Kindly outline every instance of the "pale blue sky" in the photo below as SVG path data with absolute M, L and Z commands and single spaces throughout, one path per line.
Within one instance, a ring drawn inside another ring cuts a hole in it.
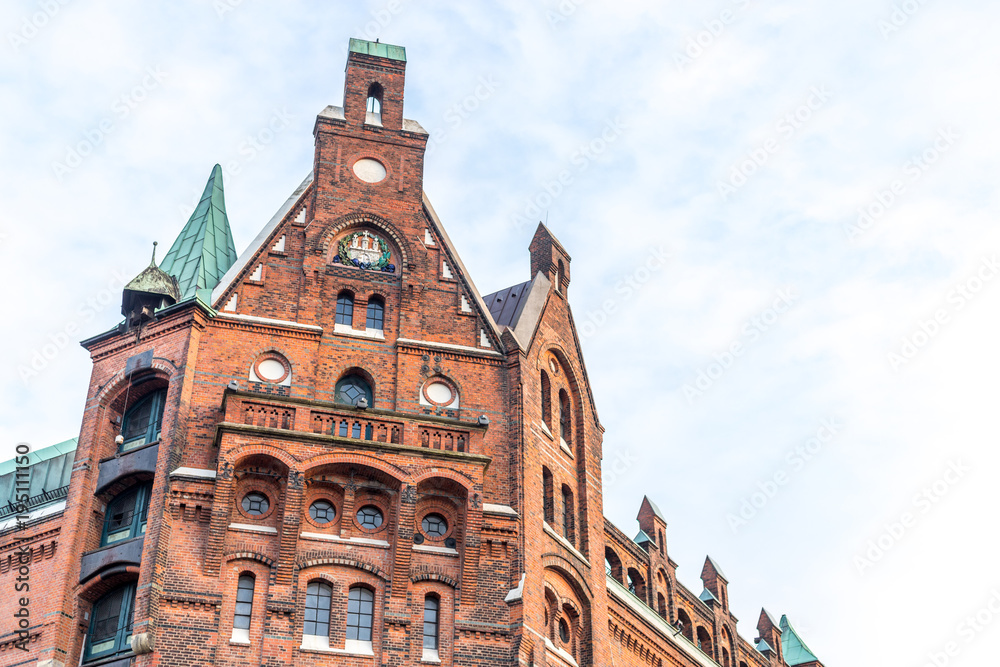
M 180 0 L 166 5 L 12 0 L 0 5 L 0 198 L 0 278 L 8 287 L 0 335 L 7 351 L 0 409 L 0 457 L 22 440 L 41 447 L 77 434 L 91 363 L 76 341 L 117 323 L 121 283 L 146 266 L 151 240 L 170 245 L 216 162 L 238 164 L 224 176 L 227 206 L 240 252 L 311 168 L 313 118 L 327 104 L 340 105 L 347 41 L 354 35 L 406 46 L 408 58 L 406 112 L 436 136 L 425 172 L 425 188 L 483 294 L 528 279 L 527 244 L 540 214 L 573 256 L 570 298 L 584 341 L 588 370 L 605 432 L 606 514 L 630 535 L 643 492 L 659 504 L 670 522 L 668 545 L 684 582 L 695 590 L 706 553 L 725 567 L 742 636 L 752 639 L 760 607 L 788 614 L 826 665 L 920 665 L 954 639 L 961 650 L 950 665 L 987 665 L 1000 634 L 1000 620 L 970 634 L 959 624 L 985 606 L 999 582 L 995 521 L 997 335 L 1000 280 L 986 280 L 971 300 L 952 290 L 988 275 L 999 246 L 996 168 L 1000 5 L 983 1 L 648 2 L 546 1 L 342 3 Z M 912 359 L 895 369 L 890 358 L 940 310 L 946 319 Z M 776 475 L 785 481 L 746 524 L 733 529 L 731 517 Z M 796 452 L 831 418 L 838 432 L 802 465 Z M 928 509 L 915 495 L 947 474 L 954 480 Z M 857 561 L 880 536 L 891 548 L 869 568 Z M 908 511 L 916 520 L 897 541 L 883 534 Z M 743 346 L 724 373 L 711 364 L 736 342 Z M 648 273 L 642 268 L 658 247 L 670 253 L 666 265 Z M 876 212 L 887 202 L 883 215 L 854 230 L 860 206 Z M 65 171 L 69 149 L 83 142 L 91 153 Z M 258 149 L 246 141 L 270 125 L 278 131 Z M 19 371 L 47 350 L 50 355 L 29 378 Z M 562 172 L 567 185 L 553 198 L 545 190 Z M 782 289 L 793 305 L 771 312 Z

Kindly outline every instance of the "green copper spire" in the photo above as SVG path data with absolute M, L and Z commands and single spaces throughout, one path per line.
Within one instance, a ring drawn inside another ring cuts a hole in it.
M 160 264 L 160 270 L 177 278 L 181 302 L 197 296 L 205 303 L 211 303 L 211 291 L 238 258 L 225 208 L 222 169 L 217 163 L 214 168 L 196 209 Z
M 786 663 L 792 667 L 812 662 L 818 662 L 818 658 L 814 655 L 794 629 L 790 624 L 786 615 L 783 615 L 780 622 L 780 628 L 782 635 L 782 650 Z

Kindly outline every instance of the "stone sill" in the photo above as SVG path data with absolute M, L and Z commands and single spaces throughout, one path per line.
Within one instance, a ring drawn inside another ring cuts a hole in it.
M 257 526 L 249 524 L 232 523 L 227 527 L 231 530 L 246 532 L 269 534 L 277 534 L 277 528 L 268 526 Z
M 439 547 L 431 545 L 415 545 L 412 547 L 413 551 L 454 557 L 458 557 L 460 552 L 456 549 L 445 547 Z
M 364 546 L 387 549 L 390 548 L 390 542 L 383 540 L 379 540 L 368 538 L 351 537 L 347 538 L 341 537 L 337 535 L 308 532 L 301 532 L 299 537 L 309 539 L 331 541 L 338 542 L 360 546 Z

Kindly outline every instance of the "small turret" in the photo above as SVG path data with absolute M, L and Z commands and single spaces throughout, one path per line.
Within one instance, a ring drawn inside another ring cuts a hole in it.
M 155 311 L 177 303 L 180 298 L 180 291 L 176 279 L 163 271 L 156 265 L 155 254 L 157 242 L 154 242 L 150 265 L 124 287 L 121 313 L 125 316 L 128 327 L 138 326 L 154 318 Z

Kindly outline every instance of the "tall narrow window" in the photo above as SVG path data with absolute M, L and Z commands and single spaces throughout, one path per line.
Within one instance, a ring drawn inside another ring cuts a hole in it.
M 88 661 L 131 651 L 130 643 L 135 592 L 135 585 L 130 583 L 114 590 L 105 595 L 94 604 L 91 615 L 91 622 L 83 659 Z
M 382 111 L 383 89 L 381 85 L 376 82 L 371 84 L 369 88 L 366 103 L 366 122 L 380 125 L 382 121 Z
M 575 531 L 573 495 L 571 490 L 568 485 L 563 485 L 562 489 L 563 509 L 563 531 L 564 535 L 569 542 L 575 544 Z
M 337 300 L 335 323 L 350 327 L 353 323 L 354 296 L 349 292 L 345 291 L 339 294 Z
M 382 331 L 384 324 L 384 301 L 379 297 L 372 296 L 368 301 L 366 317 L 366 329 L 378 331 Z
M 238 584 L 231 641 L 238 643 L 250 643 L 249 631 L 252 614 L 252 606 L 254 593 L 255 579 L 253 575 L 245 574 L 239 577 Z
M 346 648 L 349 651 L 368 653 L 372 652 L 372 638 L 374 595 L 370 589 L 359 587 L 355 587 L 350 589 L 348 598 Z
M 548 374 L 542 369 L 540 377 L 541 401 L 541 408 L 543 421 L 547 428 L 551 431 L 552 426 L 551 415 L 551 388 Z
M 551 473 L 548 468 L 543 467 L 542 473 L 543 479 L 543 511 L 544 521 L 551 525 L 555 523 L 554 518 L 553 478 Z
M 611 547 L 606 547 L 605 553 L 606 559 L 606 566 L 610 566 L 610 576 L 620 583 L 623 583 L 622 572 L 622 564 L 620 559 Z
M 107 545 L 141 536 L 145 533 L 151 484 L 146 483 L 133 486 L 117 496 L 110 502 L 106 511 L 104 527 L 102 535 L 101 546 Z
M 563 442 L 568 445 L 572 444 L 572 420 L 569 396 L 565 390 L 561 389 L 559 393 L 560 409 L 560 436 Z
M 423 660 L 437 661 L 439 658 L 438 648 L 439 644 L 439 616 L 440 606 L 439 599 L 435 596 L 429 595 L 425 597 L 423 624 Z
M 124 440 L 120 447 L 122 453 L 149 443 L 155 442 L 159 440 L 166 389 L 161 389 L 150 394 L 143 398 L 128 410 L 124 416 L 121 434 Z
M 308 583 L 304 616 L 303 643 L 303 648 L 316 648 L 325 649 L 329 648 L 329 626 L 332 591 L 330 584 L 323 582 L 312 582 Z

